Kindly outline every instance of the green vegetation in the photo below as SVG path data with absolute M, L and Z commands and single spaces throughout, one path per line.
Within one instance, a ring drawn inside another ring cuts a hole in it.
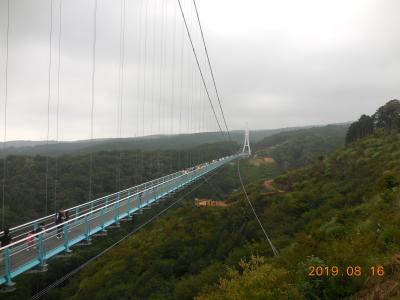
M 400 293 L 397 285 L 388 289 L 391 280 L 399 275 L 398 263 L 393 258 L 399 253 L 400 229 L 398 225 L 400 220 L 400 179 L 398 175 L 400 170 L 400 139 L 397 134 L 389 135 L 377 133 L 369 138 L 355 143 L 303 169 L 289 172 L 278 177 L 274 182 L 282 189 L 286 189 L 288 193 L 267 197 L 263 196 L 259 188 L 251 196 L 255 204 L 266 203 L 260 212 L 263 216 L 264 224 L 281 252 L 279 258 L 267 258 L 266 263 L 258 265 L 254 274 L 244 271 L 236 278 L 231 279 L 229 274 L 214 288 L 204 291 L 200 299 L 213 299 L 226 289 L 226 280 L 229 280 L 229 286 L 233 287 L 242 282 L 258 280 L 257 272 L 272 265 L 284 274 L 290 274 L 285 281 L 273 286 L 281 291 L 287 291 L 286 295 L 296 292 L 302 294 L 295 299 L 344 299 L 363 294 L 371 295 L 370 282 L 374 281 L 374 291 L 377 299 L 385 299 L 390 296 L 397 297 Z M 338 266 L 344 275 L 336 276 L 308 277 L 310 265 L 319 266 Z M 385 266 L 385 277 L 372 279 L 370 267 L 379 265 Z M 363 275 L 350 277 L 345 274 L 347 266 L 360 266 Z M 222 299 L 235 299 L 236 292 L 235 288 L 226 290 Z M 286 289 L 287 283 L 291 283 L 296 287 L 296 291 Z M 259 287 L 259 293 L 267 293 L 271 288 Z
M 282 295 L 301 296 L 306 294 L 299 286 L 291 267 L 279 260 L 270 258 L 272 254 L 240 190 L 233 191 L 239 187 L 236 163 L 231 163 L 220 171 L 212 180 L 204 179 L 202 188 L 185 198 L 192 200 L 197 197 L 227 200 L 231 205 L 227 208 L 196 208 L 191 201 L 182 201 L 179 207 L 137 233 L 131 238 L 86 268 L 61 289 L 54 289 L 46 299 L 112 299 L 192 299 L 197 296 L 201 299 L 216 299 L 225 294 L 227 299 L 239 299 L 234 295 L 250 295 L 255 299 L 279 299 Z M 297 229 L 297 208 L 307 197 L 297 198 L 297 194 L 273 194 L 264 184 L 264 180 L 278 176 L 284 167 L 293 166 L 284 162 L 294 150 L 289 149 L 319 134 L 303 152 L 315 159 L 323 153 L 315 144 L 320 139 L 335 141 L 329 147 L 336 148 L 343 143 L 343 129 L 328 126 L 320 129 L 312 128 L 285 134 L 286 140 L 290 141 L 283 144 L 281 138 L 271 137 L 274 141 L 257 153 L 257 157 L 242 161 L 241 166 L 242 175 L 246 184 L 252 201 L 278 248 L 283 251 L 292 247 L 297 235 L 308 230 L 308 220 Z M 188 151 L 122 151 L 122 188 L 138 181 L 157 177 L 176 169 L 226 154 L 231 146 L 222 143 L 200 146 Z M 11 156 L 8 160 L 7 190 L 17 191 L 25 205 L 14 205 L 14 201 L 8 201 L 8 211 L 17 212 L 9 217 L 9 223 L 16 222 L 21 223 L 23 218 L 30 219 L 41 214 L 43 209 L 44 190 L 45 157 Z M 55 259 L 51 261 L 51 267 L 48 273 L 36 278 L 26 274 L 17 280 L 18 293 L 6 299 L 15 299 L 39 290 L 101 250 L 128 230 L 116 231 L 105 240 L 100 239 L 86 250 L 77 248 L 71 258 L 66 260 Z M 86 200 L 88 184 L 88 155 L 65 155 L 58 158 L 59 170 L 58 191 L 65 207 Z M 94 183 L 96 196 L 116 190 L 115 174 L 119 151 L 95 153 Z M 275 155 L 277 163 L 261 159 L 265 154 L 286 144 L 288 152 L 280 159 Z M 55 158 L 49 158 L 50 178 L 49 195 L 53 193 Z M 288 173 L 278 180 L 281 188 L 288 188 L 294 173 Z M 396 180 L 389 176 L 380 185 L 391 184 Z M 290 203 L 288 212 L 278 206 L 286 201 Z M 314 160 L 314 166 L 319 165 L 329 159 Z M 144 166 L 138 163 L 143 155 L 148 164 Z M 9 194 L 7 199 L 20 199 L 16 196 Z M 32 192 L 38 190 L 43 192 L 37 195 Z M 247 288 L 241 291 L 241 285 Z M 54 209 L 51 202 L 49 208 Z
M 359 120 L 351 124 L 347 133 L 346 138 L 346 145 L 352 142 L 370 135 L 377 130 L 384 130 L 385 132 L 389 132 L 393 131 L 398 132 L 400 129 L 400 101 L 395 99 L 388 102 L 383 106 L 380 107 L 373 116 L 362 115 Z
M 400 252 L 400 204 L 399 172 L 400 168 L 400 137 L 396 134 L 383 134 L 378 132 L 368 138 L 356 142 L 302 169 L 291 171 L 277 177 L 274 184 L 286 193 L 269 193 L 261 180 L 247 186 L 248 193 L 264 225 L 280 253 L 280 257 L 274 257 L 240 191 L 233 193 L 228 200 L 232 205 L 227 208 L 197 208 L 188 203 L 137 234 L 125 243 L 91 265 L 70 282 L 66 288 L 55 292 L 51 297 L 78 299 L 93 297 L 97 299 L 193 299 L 196 295 L 200 299 L 342 299 L 353 297 L 369 288 L 366 284 L 372 280 L 377 280 L 375 288 L 383 293 L 395 295 L 400 292 L 396 286 L 389 290 L 383 286 L 396 276 L 398 267 L 392 265 L 393 257 Z M 338 266 L 343 276 L 307 277 L 310 265 L 319 266 Z M 370 275 L 370 267 L 385 265 L 386 277 L 365 281 Z M 361 266 L 362 275 L 349 277 L 345 274 L 347 266 Z
M 235 268 L 228 268 L 225 277 L 221 279 L 217 288 L 204 292 L 204 296 L 199 296 L 195 298 L 198 300 L 246 299 L 272 300 L 279 299 L 299 299 L 301 296 L 295 286 L 288 283 L 290 276 L 287 270 L 284 270 L 265 263 L 265 260 L 261 257 L 252 256 L 248 262 L 243 260 L 239 261 L 239 270 Z

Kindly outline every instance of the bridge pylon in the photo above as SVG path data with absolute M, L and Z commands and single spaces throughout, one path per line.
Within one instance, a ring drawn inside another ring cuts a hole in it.
M 249 130 L 250 129 L 246 128 L 245 133 L 244 145 L 243 148 L 242 153 L 246 153 L 246 148 L 247 150 L 248 155 L 251 155 L 251 151 L 249 137 Z

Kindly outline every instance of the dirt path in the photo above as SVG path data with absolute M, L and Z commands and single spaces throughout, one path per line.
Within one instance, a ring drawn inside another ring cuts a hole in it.
M 255 157 L 250 160 L 250 164 L 251 164 L 258 167 L 259 166 L 261 165 L 274 164 L 276 163 L 274 159 L 271 157 Z
M 264 187 L 271 191 L 273 193 L 284 193 L 285 191 L 279 189 L 274 186 L 274 180 L 272 179 L 270 180 L 266 180 L 264 183 Z

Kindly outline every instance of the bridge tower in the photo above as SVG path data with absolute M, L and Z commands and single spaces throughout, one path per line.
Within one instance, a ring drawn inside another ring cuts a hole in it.
M 246 128 L 245 133 L 244 145 L 243 148 L 242 153 L 245 153 L 246 151 L 246 147 L 247 149 L 248 156 L 249 155 L 251 155 L 251 151 L 249 137 L 249 130 L 250 129 Z

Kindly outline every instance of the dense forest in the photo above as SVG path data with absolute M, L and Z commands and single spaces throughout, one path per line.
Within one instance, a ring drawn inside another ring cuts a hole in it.
M 400 139 L 397 134 L 385 134 L 378 132 L 365 139 L 361 140 L 316 161 L 305 168 L 291 171 L 276 177 L 273 189 L 262 180 L 247 186 L 249 196 L 280 255 L 275 258 L 240 191 L 235 192 L 226 200 L 231 204 L 228 208 L 208 207 L 199 209 L 189 202 L 159 220 L 104 256 L 84 270 L 63 289 L 54 291 L 49 298 L 98 299 L 200 299 L 342 299 L 352 296 L 361 299 L 378 299 L 399 294 L 398 285 L 391 283 L 398 278 L 399 263 L 395 258 L 399 252 L 400 230 L 398 226 L 400 219 L 399 199 Z M 362 272 L 361 276 L 307 276 L 311 265 L 318 266 L 338 266 L 342 272 L 349 266 L 360 267 Z M 371 266 L 384 266 L 385 277 L 371 276 Z M 372 293 L 378 298 L 368 298 Z
M 390 131 L 398 132 L 400 129 L 400 101 L 395 99 L 388 102 L 384 105 L 378 108 L 378 110 L 371 116 L 365 115 L 365 114 L 360 117 L 359 120 L 351 124 L 347 133 L 346 138 L 346 144 L 350 143 L 361 138 L 367 137 L 377 130 L 382 130 L 386 132 L 392 132 Z

